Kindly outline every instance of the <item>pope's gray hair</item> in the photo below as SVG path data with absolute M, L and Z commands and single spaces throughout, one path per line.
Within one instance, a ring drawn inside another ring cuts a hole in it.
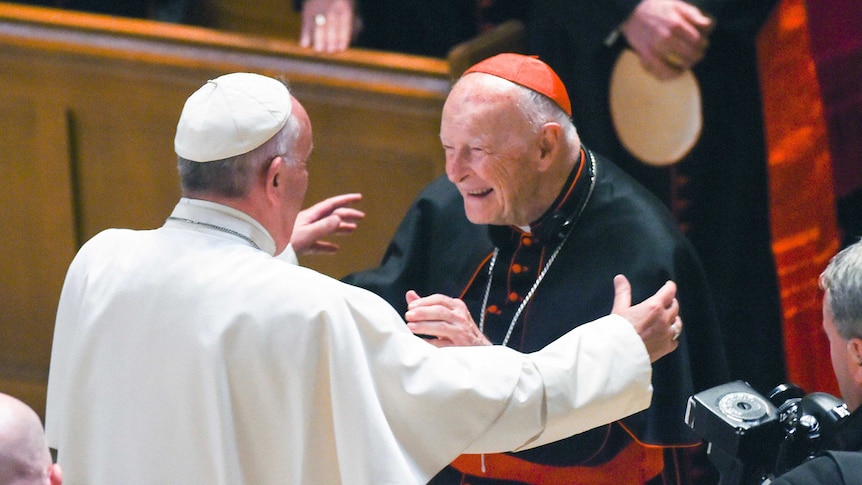
M 837 331 L 844 339 L 862 338 L 862 241 L 859 241 L 842 250 L 831 259 L 827 267 L 820 276 L 820 286 L 826 292 L 825 296 L 827 308 L 832 314 Z
M 288 117 L 284 127 L 267 141 L 249 152 L 220 160 L 202 163 L 188 160 L 178 156 L 177 165 L 183 194 L 203 192 L 230 198 L 241 198 L 248 194 L 252 184 L 257 177 L 263 176 L 274 158 L 282 156 L 289 165 L 297 162 L 288 156 L 301 133 L 301 124 L 293 114 Z

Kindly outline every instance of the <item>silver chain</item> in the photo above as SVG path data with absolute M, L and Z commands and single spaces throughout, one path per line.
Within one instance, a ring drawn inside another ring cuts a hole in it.
M 511 336 L 516 322 L 530 300 L 538 286 L 553 263 L 570 233 L 570 231 L 554 251 L 527 294 L 521 303 L 512 319 L 501 345 L 506 346 Z M 479 328 L 480 332 L 484 333 L 484 322 L 487 306 L 487 301 L 493 278 L 493 270 L 496 260 L 498 251 L 496 247 L 489 266 L 489 279 L 487 284 L 483 301 L 483 309 L 480 318 Z
M 261 248 L 249 237 L 234 230 L 213 224 L 210 223 L 172 216 L 170 216 L 166 219 L 197 225 L 198 225 L 220 231 L 240 238 L 246 241 L 256 249 L 260 250 Z
M 561 249 L 571 234 L 575 224 L 572 224 L 565 236 L 554 251 L 515 313 L 510 323 L 506 334 L 501 344 L 502 346 L 506 346 L 512 334 L 515 324 L 549 269 L 555 260 Z M 479 325 L 480 332 L 484 333 L 484 328 L 485 316 L 487 312 L 487 303 L 493 279 L 493 272 L 497 257 L 500 249 L 496 246 L 489 264 L 488 281 L 484 294 Z M 595 176 L 596 164 L 595 159 L 592 153 L 588 151 L 592 169 L 591 174 L 590 186 L 586 200 L 589 200 L 595 185 Z M 587 202 L 585 201 L 575 219 L 579 217 Z
M 488 276 L 489 280 L 486 286 L 482 303 L 479 326 L 480 332 L 484 333 L 484 324 L 487 307 L 487 303 L 489 296 L 491 286 L 491 282 L 493 278 L 493 272 L 498 253 L 499 253 L 499 248 L 495 246 L 492 257 L 489 264 Z

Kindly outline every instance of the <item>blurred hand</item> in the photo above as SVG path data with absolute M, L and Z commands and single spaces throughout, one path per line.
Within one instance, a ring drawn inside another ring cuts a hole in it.
M 679 0 L 642 0 L 620 28 L 633 50 L 638 54 L 644 67 L 659 79 L 665 80 L 674 78 L 692 67 L 702 59 L 708 46 L 708 38 L 714 26 L 713 20 L 694 6 Z
M 362 199 L 362 194 L 344 194 L 328 198 L 300 212 L 297 216 L 290 242 L 297 255 L 316 254 L 331 254 L 337 252 L 339 245 L 322 239 L 335 235 L 351 234 L 357 227 L 359 221 L 365 217 L 365 213 L 347 206 Z
M 414 334 L 435 337 L 434 339 L 427 339 L 429 343 L 438 347 L 463 346 L 492 345 L 490 341 L 482 334 L 472 318 L 466 306 L 462 300 L 438 294 L 420 297 L 415 291 L 411 290 L 406 293 L 408 309 L 405 315 L 408 327 Z
M 678 315 L 679 311 L 679 303 L 675 297 L 676 291 L 676 284 L 670 280 L 652 296 L 638 305 L 631 306 L 631 285 L 623 275 L 617 275 L 614 279 L 615 296 L 612 313 L 622 316 L 631 322 L 647 348 L 652 363 L 676 349 L 678 345 L 677 339 L 682 331 L 682 322 Z
M 353 0 L 306 0 L 303 5 L 301 25 L 300 42 L 301 47 L 312 47 L 315 51 L 329 53 L 340 52 L 347 49 L 358 27 L 357 17 L 355 17 Z

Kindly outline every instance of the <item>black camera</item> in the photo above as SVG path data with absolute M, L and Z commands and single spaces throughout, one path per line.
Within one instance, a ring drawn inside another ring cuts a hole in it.
M 720 472 L 720 485 L 740 485 L 761 484 L 768 479 L 776 477 L 806 461 L 821 452 L 839 422 L 850 414 L 845 402 L 827 393 L 806 393 L 794 384 L 781 384 L 764 397 L 743 381 L 733 381 L 698 393 L 689 398 L 685 420 L 695 433 L 708 443 L 708 457 Z

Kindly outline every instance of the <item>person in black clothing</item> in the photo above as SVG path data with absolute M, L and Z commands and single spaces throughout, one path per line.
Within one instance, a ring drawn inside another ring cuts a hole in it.
M 683 421 L 687 398 L 694 392 L 725 382 L 729 376 L 709 290 L 698 258 L 661 202 L 608 160 L 582 145 L 569 116 L 571 108 L 565 89 L 549 66 L 532 57 L 503 53 L 471 67 L 452 90 L 444 106 L 441 130 L 448 178 L 437 179 L 422 191 L 401 223 L 379 268 L 347 276 L 344 281 L 373 290 L 405 314 L 409 327 L 436 345 L 504 345 L 530 353 L 572 327 L 554 323 L 562 313 L 584 323 L 612 307 L 613 289 L 609 282 L 617 274 L 625 274 L 636 288 L 633 300 L 641 300 L 668 279 L 678 282 L 681 316 L 686 326 L 678 351 L 653 366 L 654 404 L 645 412 L 556 443 L 514 454 L 463 455 L 431 483 L 646 483 L 685 483 L 694 474 L 686 463 L 699 441 Z M 535 86 L 533 77 L 544 79 L 552 89 Z
M 539 56 L 558 72 L 572 97 L 573 119 L 585 144 L 609 158 L 667 203 L 702 261 L 714 297 L 733 379 L 746 380 L 763 394 L 786 380 L 782 330 L 782 310 L 771 240 L 766 152 L 755 37 L 777 2 L 773 0 L 731 2 L 724 0 L 538 0 L 528 30 L 528 52 Z M 630 154 L 619 141 L 610 115 L 608 86 L 614 64 L 623 48 L 631 48 L 654 75 L 665 80 L 690 68 L 699 83 L 702 103 L 703 127 L 699 140 L 687 156 L 671 167 L 651 167 Z
M 349 46 L 443 58 L 451 48 L 506 20 L 515 19 L 526 21 L 533 0 L 294 0 L 294 7 L 302 12 L 300 44 L 319 51 L 332 52 L 342 51 Z

